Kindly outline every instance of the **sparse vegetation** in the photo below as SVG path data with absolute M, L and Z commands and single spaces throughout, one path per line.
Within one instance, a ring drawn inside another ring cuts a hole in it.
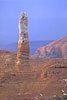
M 51 99 L 50 98 L 46 100 L 67 100 L 67 95 L 65 96 L 63 95 L 62 97 L 58 96 L 55 97 Z
M 67 100 L 67 97 L 65 96 L 62 97 L 62 99 L 59 99 L 61 98 L 57 96 L 56 98 L 52 96 L 55 94 L 55 93 L 59 95 L 62 95 L 62 90 L 65 90 L 65 93 L 67 93 L 67 81 L 65 81 L 67 78 L 67 59 L 39 59 L 41 58 L 37 59 L 34 59 L 30 58 L 29 63 L 30 61 L 30 65 L 31 71 L 30 69 L 31 73 L 30 71 L 29 74 L 27 69 L 26 72 L 21 71 L 18 73 L 17 74 L 15 70 L 14 72 L 15 61 L 16 57 L 16 53 L 1 51 L 0 54 L 0 100 L 4 100 L 4 98 L 8 98 L 7 100 L 10 98 L 13 98 L 9 100 L 32 100 L 38 98 L 38 100 L 47 100 L 45 99 L 50 97 L 53 99 L 47 99 L 49 100 Z M 65 68 L 60 68 L 60 67 L 64 67 Z M 22 98 L 24 99 L 19 99 Z M 27 75 L 26 73 L 27 71 Z M 7 56 L 8 55 L 10 56 Z

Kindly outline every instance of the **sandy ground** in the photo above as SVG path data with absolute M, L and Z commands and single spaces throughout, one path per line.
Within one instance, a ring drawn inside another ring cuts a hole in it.
M 32 58 L 30 58 L 29 62 L 29 66 L 25 66 L 30 68 L 29 69 L 28 71 L 28 68 L 23 68 L 18 71 L 18 73 L 15 69 L 16 59 L 16 53 L 14 53 L 6 51 L 0 51 L 0 100 L 35 100 L 39 99 L 37 100 L 42 100 L 46 98 L 51 98 L 57 95 L 61 96 L 65 94 L 63 93 L 67 94 L 67 59 L 42 59 L 36 58 L 38 59 Z

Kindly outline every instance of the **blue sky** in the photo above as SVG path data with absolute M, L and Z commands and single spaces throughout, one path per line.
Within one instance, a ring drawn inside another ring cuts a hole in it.
M 29 37 L 30 41 L 43 40 L 54 40 L 60 38 L 64 36 L 67 36 L 67 0 L 0 0 L 0 44 L 7 44 L 12 43 L 18 41 L 18 23 L 21 12 L 22 12 L 26 11 L 28 14 L 29 23 L 28 28 Z

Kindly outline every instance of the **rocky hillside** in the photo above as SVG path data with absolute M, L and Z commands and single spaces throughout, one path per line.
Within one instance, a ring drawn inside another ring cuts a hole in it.
M 16 54 L 17 53 L 8 51 L 0 50 L 0 74 L 1 76 L 1 72 L 7 72 L 12 70 L 14 66 L 16 57 Z
M 30 67 L 30 71 L 29 73 L 27 69 L 25 72 L 23 70 L 18 72 L 17 73 L 15 69 L 16 57 L 16 53 L 11 52 L 7 51 L 4 51 L 0 50 L 0 100 L 46 100 L 48 98 L 52 98 L 58 96 L 56 95 L 61 96 L 67 95 L 67 59 L 47 59 L 37 58 L 39 59 L 35 58 L 35 59 L 30 58 L 29 62 L 30 64 L 29 69 Z
M 51 58 L 67 58 L 67 36 L 65 37 L 64 37 L 58 40 L 52 42 L 46 46 L 44 46 L 40 48 L 38 48 L 34 56 L 37 57 Z

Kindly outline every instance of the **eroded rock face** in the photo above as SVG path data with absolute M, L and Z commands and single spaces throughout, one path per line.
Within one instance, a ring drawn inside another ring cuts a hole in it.
M 44 58 L 42 57 L 47 58 L 67 58 L 67 36 L 63 38 L 62 38 L 51 43 L 46 46 L 44 46 L 40 48 L 38 48 L 35 55 L 33 56 L 37 57 L 41 57 Z
M 26 67 L 26 70 L 29 65 L 29 45 L 28 32 L 28 18 L 26 13 L 25 12 L 23 13 L 22 14 L 19 21 L 19 35 L 18 48 L 17 55 L 16 68 L 16 69 L 20 70 L 18 69 L 22 69 Z

